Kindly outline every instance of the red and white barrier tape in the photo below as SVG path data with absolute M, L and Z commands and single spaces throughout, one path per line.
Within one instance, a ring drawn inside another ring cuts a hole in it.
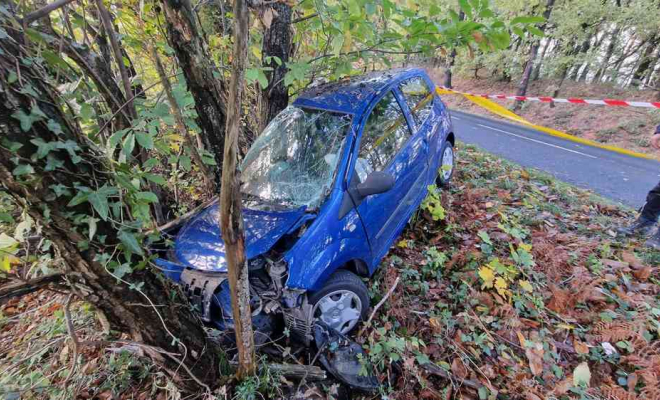
M 458 91 L 441 86 L 439 87 L 443 90 L 454 92 L 459 94 L 485 98 L 494 99 L 502 99 L 524 101 L 532 101 L 550 103 L 560 103 L 585 104 L 615 106 L 632 107 L 655 108 L 660 108 L 660 102 L 651 102 L 629 101 L 614 99 L 609 99 L 597 100 L 593 99 L 571 98 L 565 99 L 561 98 L 543 97 L 520 96 L 510 95 L 501 95 L 497 94 L 493 95 L 485 94 L 477 94 Z

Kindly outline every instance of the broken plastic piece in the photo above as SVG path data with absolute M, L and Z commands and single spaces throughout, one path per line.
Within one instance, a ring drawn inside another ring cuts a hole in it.
M 338 380 L 353 388 L 369 392 L 374 392 L 378 390 L 380 385 L 377 379 L 372 373 L 370 366 L 364 364 L 368 362 L 368 357 L 366 353 L 359 344 L 349 339 L 349 338 L 321 322 L 317 322 L 314 326 L 314 338 L 317 346 L 320 350 L 319 360 L 324 367 Z

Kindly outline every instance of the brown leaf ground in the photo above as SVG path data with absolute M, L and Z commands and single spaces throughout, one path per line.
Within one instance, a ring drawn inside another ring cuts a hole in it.
M 660 320 L 659 253 L 646 250 L 639 239 L 615 239 L 613 229 L 633 217 L 631 211 L 619 208 L 587 192 L 562 184 L 543 174 L 528 171 L 468 146 L 458 152 L 459 161 L 454 185 L 440 195 L 448 216 L 441 222 L 433 222 L 428 211 L 422 209 L 384 263 L 374 286 L 374 302 L 399 275 L 403 279 L 365 341 L 392 398 L 404 399 L 458 396 L 474 398 L 494 396 L 529 399 L 587 395 L 617 398 L 658 399 L 660 363 Z M 589 386 L 575 386 L 573 372 L 580 363 L 586 363 L 590 375 Z M 424 365 L 429 362 L 446 369 L 451 379 L 430 375 Z
M 399 285 L 361 337 L 371 365 L 382 384 L 382 393 L 365 398 L 421 399 L 452 398 L 564 398 L 659 399 L 660 373 L 660 292 L 659 253 L 645 250 L 640 239 L 616 239 L 612 229 L 633 217 L 632 211 L 620 208 L 585 191 L 558 182 L 548 176 L 509 163 L 471 147 L 459 144 L 457 169 L 452 186 L 438 195 L 446 213 L 444 220 L 434 221 L 430 201 L 417 213 L 369 285 L 375 305 L 399 277 Z M 81 348 L 68 392 L 63 387 L 74 357 L 64 318 L 65 295 L 42 291 L 0 306 L 0 398 L 178 399 L 181 395 L 172 382 L 149 362 L 118 344 L 103 348 Z M 274 398 L 299 386 L 272 376 L 261 376 L 236 388 L 230 396 L 224 386 L 215 398 L 262 398 Z M 81 340 L 107 339 L 95 315 L 85 304 L 77 303 L 72 306 L 73 322 Z M 324 386 L 298 389 L 299 398 L 336 398 L 337 388 L 330 383 Z M 286 356 L 306 363 L 312 357 Z

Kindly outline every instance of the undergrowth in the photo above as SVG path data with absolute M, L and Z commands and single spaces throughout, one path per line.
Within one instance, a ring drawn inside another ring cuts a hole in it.
M 373 306 L 379 302 L 398 277 L 400 283 L 358 340 L 367 349 L 364 371 L 375 371 L 382 385 L 379 397 L 398 399 L 443 398 L 574 398 L 659 399 L 660 348 L 659 253 L 644 248 L 640 238 L 620 239 L 613 233 L 616 226 L 632 219 L 634 213 L 592 194 L 557 181 L 545 174 L 526 170 L 472 147 L 459 145 L 457 170 L 451 188 L 440 190 L 434 187 L 369 284 Z M 44 291 L 7 302 L 0 307 L 0 399 L 57 399 L 84 398 L 109 399 L 179 399 L 184 397 L 171 379 L 140 354 L 140 350 L 122 343 L 81 348 L 75 353 L 64 316 L 65 295 Z M 266 372 L 233 388 L 224 386 L 215 392 L 216 398 L 277 398 L 301 386 Z M 80 340 L 95 341 L 122 338 L 114 332 L 106 335 L 95 313 L 82 302 L 71 306 L 72 322 Z M 329 382 L 299 392 L 300 398 L 337 398 L 336 386 Z
M 470 398 L 581 398 L 660 399 L 660 320 L 659 253 L 645 248 L 640 238 L 616 239 L 615 227 L 633 220 L 632 210 L 623 208 L 590 193 L 556 181 L 549 175 L 523 169 L 468 145 L 460 150 L 457 171 L 452 187 L 438 195 L 432 190 L 430 196 L 441 200 L 446 217 L 438 220 L 434 201 L 427 201 L 378 271 L 372 303 L 377 302 L 398 277 L 402 281 L 376 318 L 364 341 L 383 383 L 383 394 L 396 399 L 436 398 L 461 395 Z

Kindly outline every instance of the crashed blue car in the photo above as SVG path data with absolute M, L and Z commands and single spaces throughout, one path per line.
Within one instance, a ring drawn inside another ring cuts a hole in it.
M 421 68 L 380 72 L 314 87 L 302 94 L 270 123 L 248 151 L 240 166 L 246 235 L 246 248 L 252 297 L 253 322 L 258 332 L 274 317 L 280 315 L 291 333 L 304 340 L 310 340 L 313 323 L 319 320 L 343 334 L 352 330 L 369 309 L 369 295 L 363 279 L 371 276 L 426 195 L 428 185 L 445 185 L 451 178 L 454 167 L 454 136 L 448 110 L 435 92 L 433 83 Z M 190 219 L 177 234 L 168 258 L 157 259 L 157 263 L 167 276 L 182 285 L 190 300 L 198 309 L 203 320 L 221 329 L 232 328 L 231 309 L 223 244 L 219 227 L 219 209 L 217 201 Z

